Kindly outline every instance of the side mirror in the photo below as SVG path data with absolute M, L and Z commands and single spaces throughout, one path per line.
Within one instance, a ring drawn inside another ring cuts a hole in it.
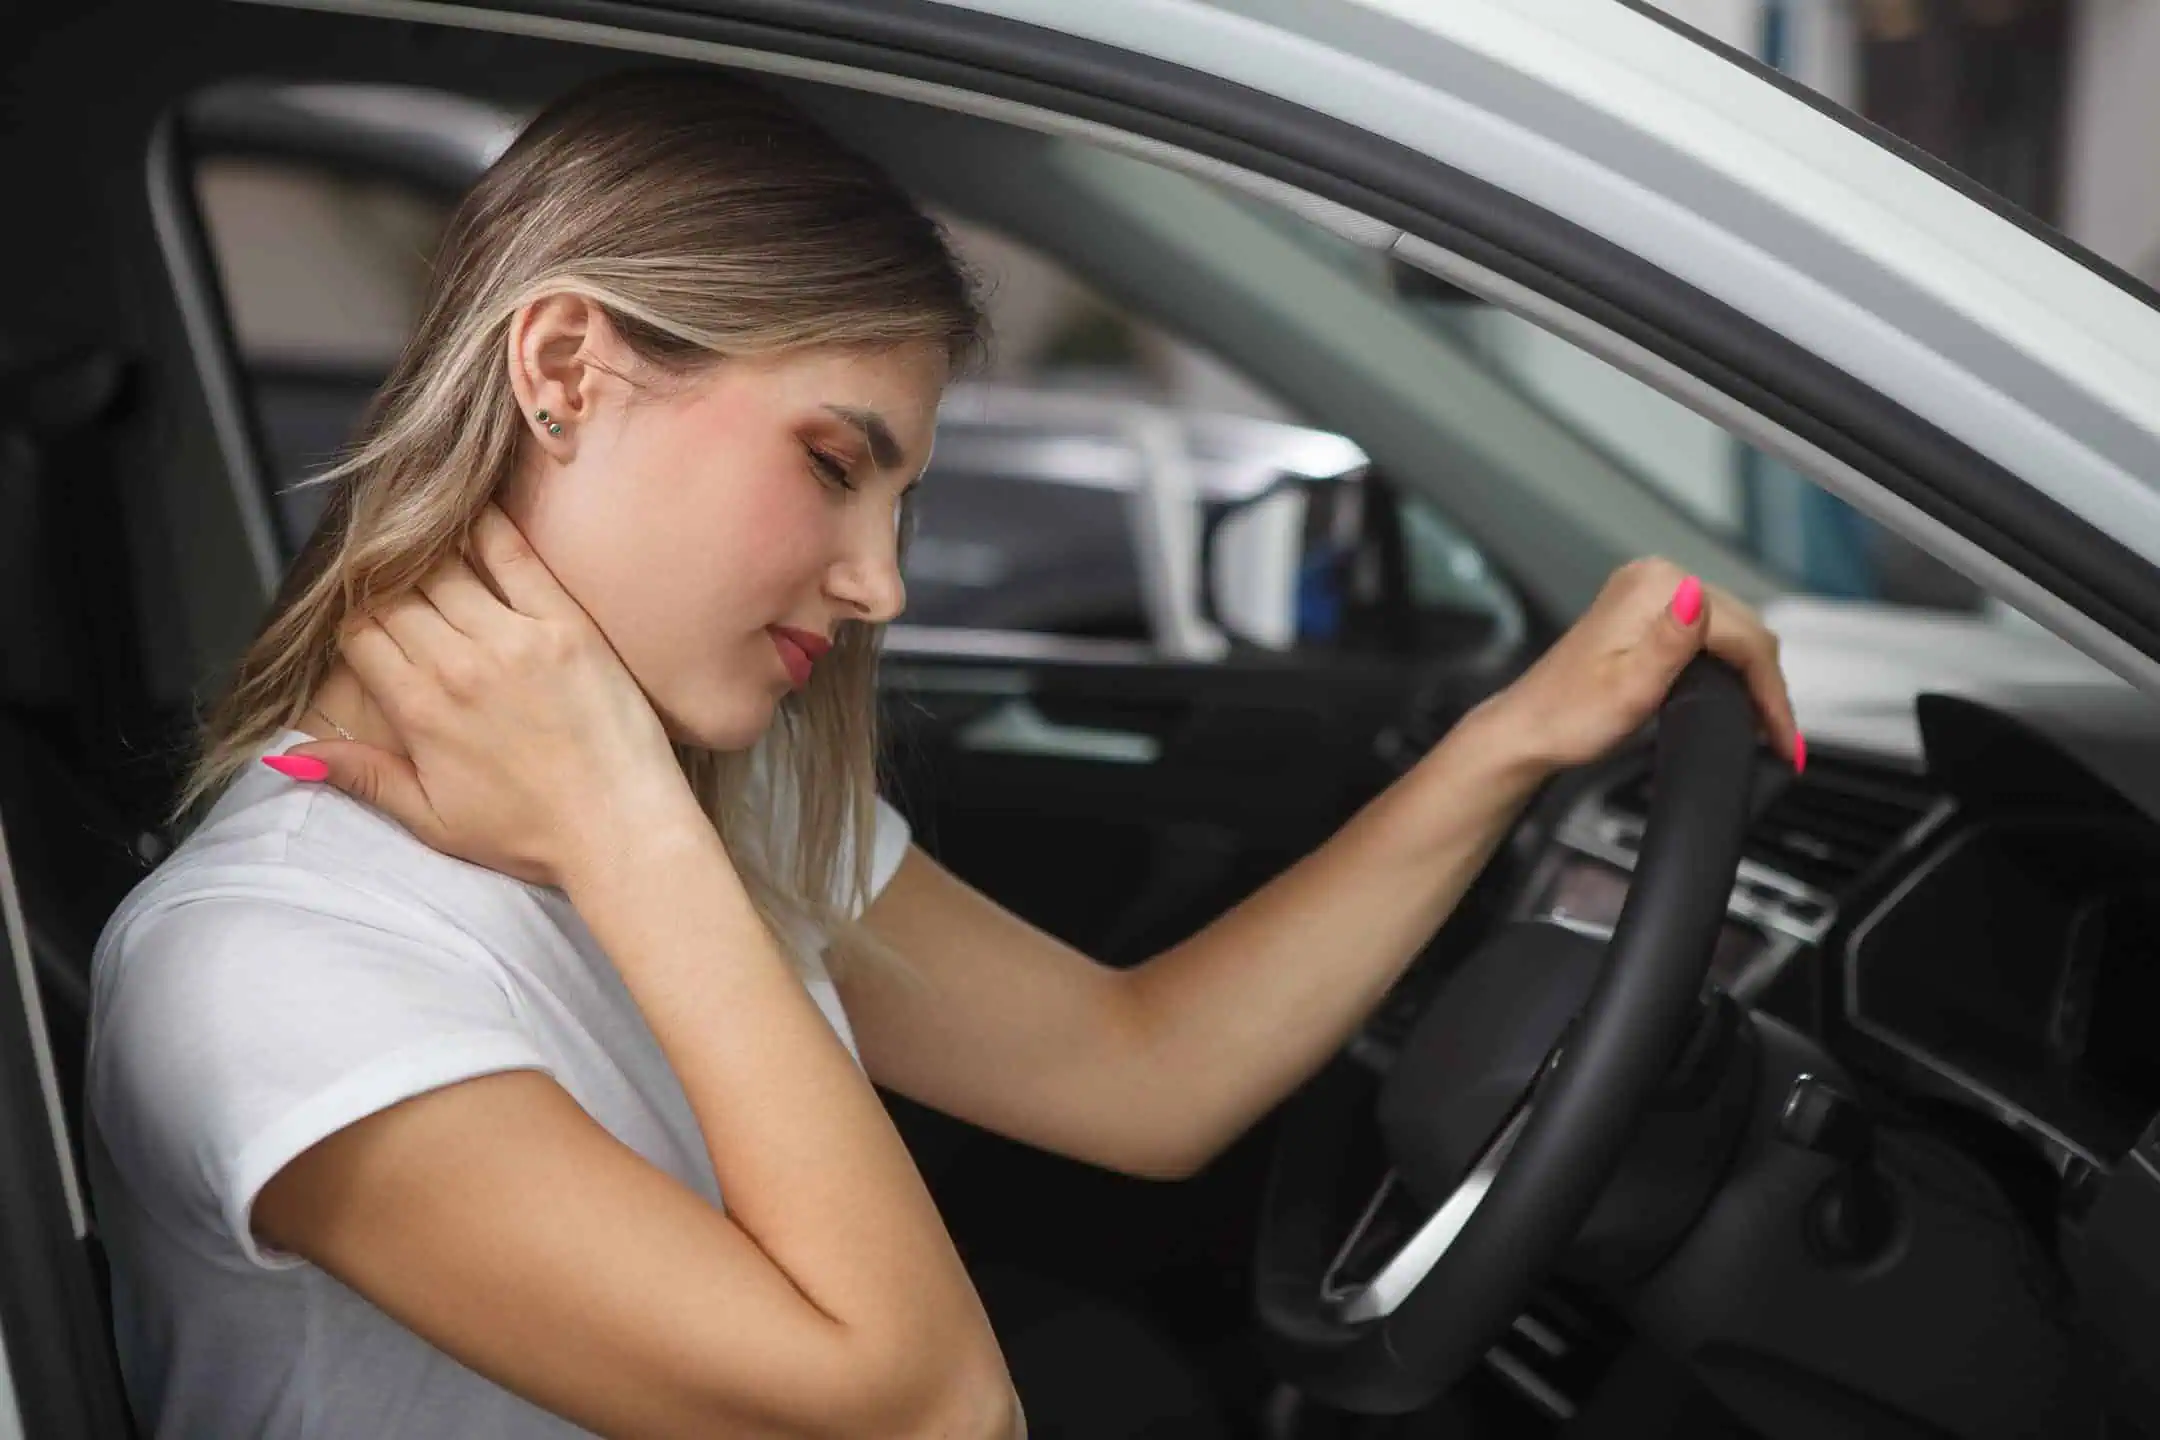
M 1290 649 L 1296 638 L 1296 573 L 1302 561 L 1303 536 L 1314 483 L 1298 476 L 1284 476 L 1252 496 L 1206 507 L 1201 529 L 1199 597 L 1201 615 L 1233 639 L 1271 649 Z
M 1207 507 L 1201 531 L 1199 598 L 1202 616 L 1235 641 L 1269 650 L 1407 650 L 1414 642 L 1414 616 L 1407 583 L 1400 523 L 1386 489 L 1361 473 L 1317 479 L 1287 474 L 1249 497 Z

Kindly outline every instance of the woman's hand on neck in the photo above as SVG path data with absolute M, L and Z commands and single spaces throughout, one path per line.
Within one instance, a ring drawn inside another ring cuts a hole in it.
M 317 740 L 343 740 L 328 721 L 334 720 L 356 740 L 402 758 L 407 754 L 393 726 L 361 684 L 356 674 L 340 659 L 316 691 L 309 708 L 294 726 Z

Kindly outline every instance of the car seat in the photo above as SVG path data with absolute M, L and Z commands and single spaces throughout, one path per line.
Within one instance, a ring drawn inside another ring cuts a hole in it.
M 80 353 L 0 368 L 0 689 L 0 823 L 36 991 L 24 1019 L 43 1026 L 54 1066 L 78 1193 L 83 1189 L 83 1065 L 89 1011 L 91 954 L 105 919 L 166 849 L 165 837 L 146 820 L 162 793 L 131 807 L 116 802 L 111 779 L 129 767 L 112 761 L 153 730 L 140 684 L 140 654 L 132 624 L 135 591 L 113 519 L 118 502 L 108 424 L 124 410 L 128 371 L 114 356 Z M 63 1316 L 42 1315 L 47 1343 L 67 1342 L 68 1363 L 83 1375 L 100 1436 L 129 1434 L 113 1352 L 103 1252 L 91 1232 L 77 1236 L 65 1210 L 53 1216 L 36 1254 L 17 1260 L 43 1269 L 42 1302 L 63 1307 Z

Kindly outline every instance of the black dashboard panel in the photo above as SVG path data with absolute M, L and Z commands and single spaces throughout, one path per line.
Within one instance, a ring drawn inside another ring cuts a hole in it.
M 2160 1016 L 2160 830 L 2141 819 L 2025 816 L 1984 820 L 1948 835 L 1852 932 L 1844 953 L 1845 1010 L 1854 1027 L 2098 1163 L 2113 1163 L 2160 1105 L 2160 1047 L 2152 1043 L 2153 1022 Z
M 1841 1011 L 1868 1062 L 1871 1042 L 1893 1055 L 1886 1078 L 1907 1080 L 1914 1092 L 1959 1097 L 2036 1139 L 2059 1171 L 2075 1160 L 2110 1170 L 2160 1107 L 2160 1046 L 2151 1042 L 2160 1017 L 2160 707 L 2133 691 L 2055 687 L 1969 697 L 1922 695 L 1917 706 L 1929 779 L 1955 799 L 1955 818 L 1832 938 L 1831 1011 Z
M 2160 822 L 2160 713 L 2150 698 L 2129 689 L 2041 688 L 2004 689 L 1986 702 L 1967 696 L 1922 694 L 1914 704 L 1929 772 L 1972 810 L 2139 816 Z

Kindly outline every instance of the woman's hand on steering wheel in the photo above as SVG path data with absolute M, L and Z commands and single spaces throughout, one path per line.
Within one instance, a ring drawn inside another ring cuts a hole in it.
M 1650 720 L 1687 663 L 1704 648 L 1732 666 L 1743 677 L 1765 737 L 1800 770 L 1807 754 L 1779 663 L 1779 643 L 1757 614 L 1739 600 L 1660 558 L 1634 560 L 1613 573 L 1589 609 L 1519 678 L 1482 707 L 1499 718 L 1496 728 L 1528 748 L 1542 766 L 1557 770 L 1591 762 L 1628 738 Z

